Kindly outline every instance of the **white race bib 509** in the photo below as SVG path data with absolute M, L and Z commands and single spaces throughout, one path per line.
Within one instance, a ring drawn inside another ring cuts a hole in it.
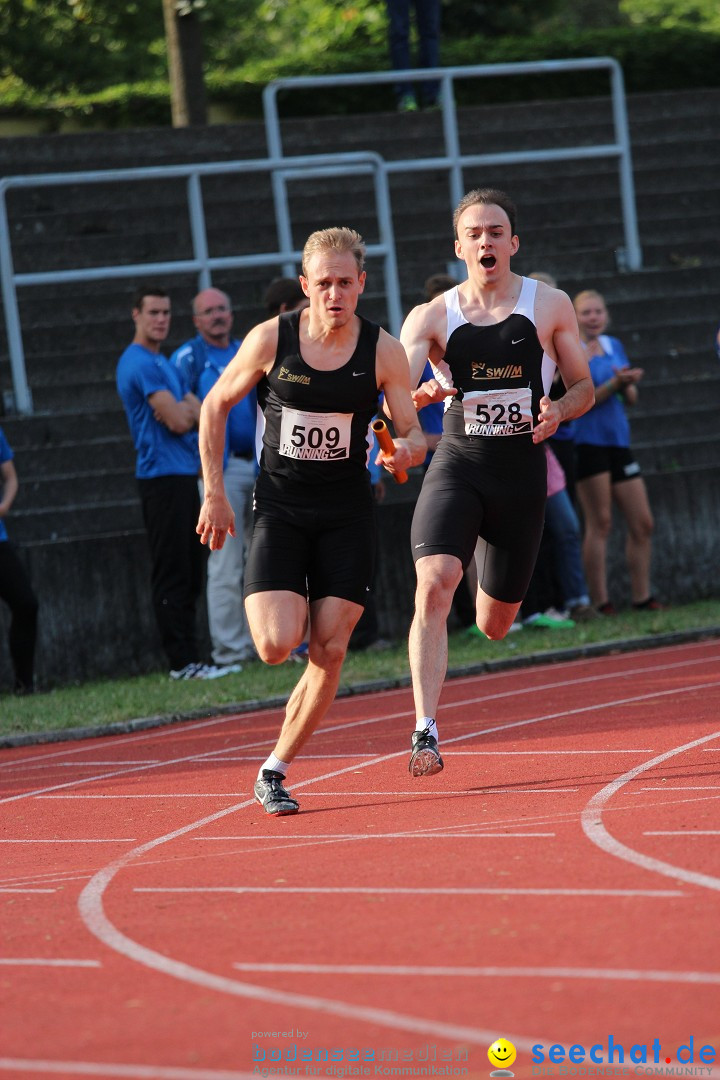
M 306 412 L 283 406 L 281 423 L 279 453 L 283 456 L 301 460 L 329 461 L 349 458 L 352 414 Z

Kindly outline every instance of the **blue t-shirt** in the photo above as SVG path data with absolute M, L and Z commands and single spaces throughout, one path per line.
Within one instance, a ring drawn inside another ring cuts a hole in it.
M 167 390 L 179 401 L 183 399 L 185 391 L 178 371 L 163 354 L 153 352 L 134 342 L 123 353 L 118 363 L 116 375 L 117 389 L 122 400 L 137 453 L 136 478 L 147 479 L 169 475 L 197 475 L 200 467 L 197 430 L 193 430 L 182 434 L 173 434 L 166 426 L 155 419 L 148 398 L 158 391 Z
M 226 453 L 255 454 L 255 442 L 257 419 L 257 395 L 254 389 L 231 409 L 228 415 L 227 428 Z M 227 365 L 234 357 L 239 347 L 239 342 L 233 339 L 226 349 L 220 349 L 203 341 L 206 358 L 206 363 L 198 378 L 197 391 L 199 398 L 204 399 Z
M 429 434 L 442 434 L 445 406 L 443 402 L 429 404 L 418 411 L 418 419 L 423 432 Z M 418 385 L 435 377 L 431 364 L 427 361 Z M 434 451 L 428 450 L 424 464 L 426 468 L 432 459 Z
M 2 428 L 0 428 L 0 465 L 13 459 L 14 455 L 12 450 L 4 434 Z M 0 518 L 0 542 L 8 541 L 8 536 L 4 522 L 4 518 Z
M 609 398 L 600 404 L 595 404 L 589 411 L 575 420 L 575 443 L 601 446 L 630 447 L 630 430 L 622 397 L 613 393 Z M 630 366 L 623 347 L 619 340 L 602 334 L 597 340 L 604 352 L 600 355 L 591 357 L 589 361 L 590 373 L 595 387 L 599 387 L 613 378 L 618 369 Z

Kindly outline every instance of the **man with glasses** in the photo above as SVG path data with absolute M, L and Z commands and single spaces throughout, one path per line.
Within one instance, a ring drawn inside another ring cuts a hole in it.
M 242 671 L 242 661 L 254 658 L 255 654 L 244 613 L 243 588 L 245 549 L 243 523 L 248 515 L 256 473 L 254 448 L 257 402 L 254 391 L 232 409 L 228 419 L 224 472 L 225 488 L 239 527 L 237 536 L 230 539 L 222 548 L 210 552 L 207 567 L 207 609 L 214 664 L 228 674 Z M 232 336 L 233 318 L 232 305 L 228 295 L 216 288 L 207 288 L 196 295 L 192 303 L 193 321 L 198 333 L 194 338 L 180 346 L 171 357 L 187 389 L 203 400 L 240 347 L 240 341 Z

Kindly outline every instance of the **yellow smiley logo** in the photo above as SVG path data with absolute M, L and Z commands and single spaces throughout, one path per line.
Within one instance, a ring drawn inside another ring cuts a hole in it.
M 490 1047 L 488 1051 L 488 1059 L 493 1066 L 501 1068 L 506 1068 L 510 1066 L 515 1062 L 517 1054 L 514 1045 L 504 1038 L 498 1038 Z

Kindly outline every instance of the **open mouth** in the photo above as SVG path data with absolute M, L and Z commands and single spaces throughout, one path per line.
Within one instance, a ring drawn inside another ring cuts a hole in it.
M 494 268 L 496 264 L 496 257 L 493 255 L 485 255 L 480 259 L 481 264 L 484 268 L 489 270 Z

